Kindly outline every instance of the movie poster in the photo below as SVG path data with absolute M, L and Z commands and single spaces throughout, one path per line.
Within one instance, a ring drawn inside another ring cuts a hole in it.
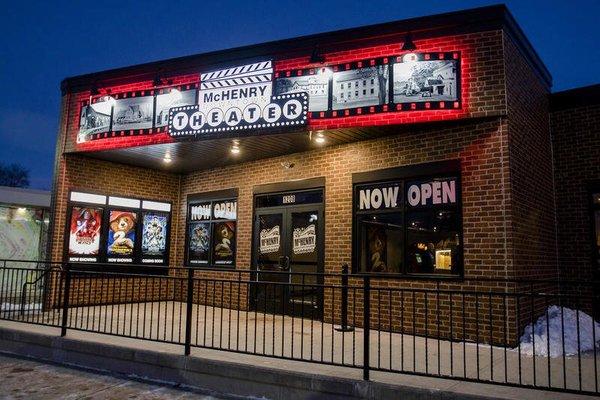
M 210 224 L 202 222 L 200 223 L 190 223 L 188 230 L 189 242 L 188 246 L 189 248 L 188 259 L 190 264 L 208 264 L 209 260 L 210 234 Z
M 107 243 L 107 255 L 117 257 L 107 261 L 112 262 L 119 258 L 123 261 L 132 262 L 134 253 L 137 217 L 136 213 L 128 211 L 111 210 L 109 216 L 109 225 Z
M 235 249 L 235 222 L 230 221 L 228 222 L 223 222 L 215 223 L 214 228 L 214 239 L 213 243 L 214 249 L 214 264 L 233 264 Z
M 166 257 L 167 227 L 167 214 L 151 212 L 152 213 L 144 213 L 143 217 L 142 232 L 142 256 L 161 257 Z
M 93 262 L 97 261 L 100 245 L 100 233 L 102 217 L 102 208 L 77 207 L 72 207 L 69 231 L 69 251 L 70 261 L 84 261 Z

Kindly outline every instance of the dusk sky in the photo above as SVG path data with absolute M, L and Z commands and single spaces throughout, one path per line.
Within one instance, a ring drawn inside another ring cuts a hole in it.
M 72 2 L 61 1 L 11 2 L 4 7 L 0 35 L 0 66 L 3 94 L 0 98 L 0 161 L 19 163 L 30 169 L 32 188 L 50 189 L 59 114 L 60 83 L 65 77 L 146 62 L 315 33 L 495 4 L 491 1 L 386 1 L 372 2 L 344 0 L 314 1 L 208 1 L 154 2 L 150 1 L 136 3 L 120 1 Z M 598 83 L 600 67 L 598 24 L 600 1 L 506 1 L 507 5 L 554 77 L 554 91 Z

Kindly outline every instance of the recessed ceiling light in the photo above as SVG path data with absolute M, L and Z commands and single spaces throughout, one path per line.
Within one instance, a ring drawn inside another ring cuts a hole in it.
M 323 144 L 325 142 L 325 138 L 322 132 L 320 132 L 320 131 L 316 133 L 315 140 L 316 143 Z
M 237 140 L 233 140 L 233 142 L 232 146 L 230 150 L 232 154 L 236 154 L 236 155 L 240 153 L 239 141 Z

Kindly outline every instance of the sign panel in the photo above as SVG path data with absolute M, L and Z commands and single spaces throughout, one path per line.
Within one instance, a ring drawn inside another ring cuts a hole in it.
M 243 130 L 307 125 L 308 97 L 307 92 L 298 92 L 273 96 L 273 70 L 271 60 L 201 74 L 198 105 L 171 108 L 169 114 L 169 132 L 172 137 L 179 138 L 199 135 Z
M 69 230 L 69 245 L 68 249 L 69 261 L 78 262 L 97 262 L 100 246 L 101 229 L 102 219 L 102 209 L 89 207 L 73 207 L 71 211 Z
M 401 198 L 401 184 L 397 183 L 392 183 L 388 184 L 378 185 L 360 188 L 358 194 L 358 210 L 374 210 L 398 208 L 402 205 Z
M 457 188 L 458 186 L 455 178 L 449 178 L 422 182 L 416 182 L 408 183 L 407 185 L 406 202 L 412 207 L 445 205 L 452 204 L 456 204 L 457 200 Z

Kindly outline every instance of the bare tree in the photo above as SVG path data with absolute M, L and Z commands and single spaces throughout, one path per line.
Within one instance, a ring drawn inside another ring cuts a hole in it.
M 0 164 L 0 186 L 19 187 L 24 188 L 29 186 L 29 170 L 18 164 L 12 163 L 14 164 Z

